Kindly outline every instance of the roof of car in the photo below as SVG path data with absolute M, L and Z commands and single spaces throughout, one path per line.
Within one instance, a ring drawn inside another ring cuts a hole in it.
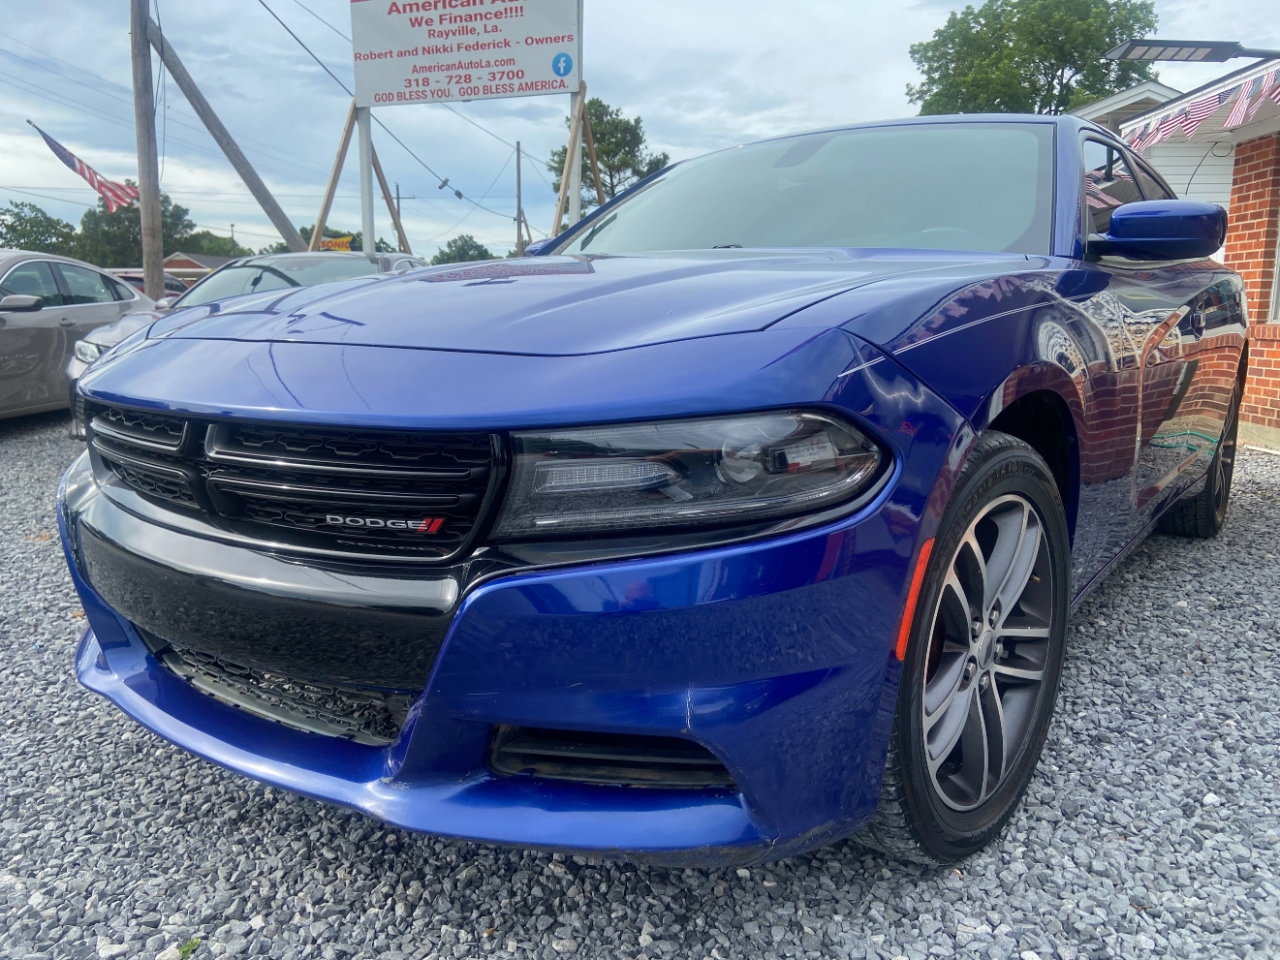
M 82 266 L 97 270 L 103 269 L 91 263 L 74 258 L 45 252 L 14 249 L 0 249 L 0 261 L 24 258 L 45 259 Z

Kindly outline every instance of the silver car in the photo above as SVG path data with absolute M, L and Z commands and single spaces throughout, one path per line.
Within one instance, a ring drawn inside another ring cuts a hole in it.
M 131 334 L 150 325 L 161 315 L 179 309 L 203 308 L 210 313 L 218 312 L 219 305 L 229 301 L 242 302 L 250 294 L 263 294 L 386 274 L 399 274 L 426 265 L 425 261 L 403 253 L 380 253 L 371 258 L 359 253 L 330 251 L 245 256 L 227 263 L 175 298 L 164 298 L 124 317 L 117 323 L 99 330 L 75 345 L 74 355 L 66 366 L 66 389 L 72 398 L 73 416 L 71 435 L 77 438 L 85 437 L 82 403 L 75 400 L 77 380 L 97 358 Z
M 64 408 L 69 400 L 64 371 L 78 341 L 93 331 L 129 313 L 154 307 L 153 301 L 129 285 L 79 260 L 42 253 L 0 249 L 0 419 Z

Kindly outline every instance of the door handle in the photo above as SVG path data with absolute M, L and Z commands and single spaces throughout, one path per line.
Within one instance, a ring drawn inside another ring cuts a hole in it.
M 63 327 L 70 327 L 74 325 L 74 319 L 67 317 L 62 317 L 59 321 L 59 325 Z

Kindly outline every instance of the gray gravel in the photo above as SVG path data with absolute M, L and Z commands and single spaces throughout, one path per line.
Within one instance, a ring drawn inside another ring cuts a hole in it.
M 194 937 L 203 941 L 194 956 L 457 958 L 485 956 L 639 958 L 906 957 L 1080 958 L 1093 957 L 1273 957 L 1280 953 L 1280 721 L 1273 706 L 1280 679 L 1280 632 L 1274 612 L 1280 574 L 1280 458 L 1245 453 L 1238 468 L 1232 513 L 1222 536 L 1209 544 L 1157 538 L 1142 546 L 1076 614 L 1058 719 L 1031 794 L 1001 843 L 954 869 L 935 871 L 900 865 L 845 842 L 793 860 L 745 870 L 708 871 L 643 868 L 443 841 L 385 827 L 371 819 L 253 783 L 186 756 L 77 686 L 72 657 L 84 621 L 64 570 L 55 530 L 52 495 L 61 470 L 77 452 L 60 415 L 0 422 L 0 680 L 3 860 L 0 864 L 0 957 L 177 958 L 176 947 Z

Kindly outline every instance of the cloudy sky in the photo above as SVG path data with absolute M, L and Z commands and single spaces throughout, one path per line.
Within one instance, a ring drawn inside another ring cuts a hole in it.
M 928 39 L 960 3 L 947 0 L 705 0 L 585 0 L 583 72 L 592 94 L 642 120 L 652 148 L 680 159 L 744 140 L 835 124 L 915 114 L 904 88 L 919 79 L 907 53 L 910 43 Z M 164 34 L 294 223 L 310 224 L 316 216 L 350 98 L 272 17 L 267 6 L 349 87 L 352 79 L 348 0 L 229 0 L 216 4 L 153 0 Z M 44 0 L 0 21 L 0 206 L 14 200 L 33 202 L 75 224 L 97 196 L 53 155 L 24 121 L 30 118 L 107 177 L 136 177 L 127 4 L 124 0 Z M 529 155 L 524 168 L 525 210 L 538 237 L 550 227 L 555 199 L 543 161 L 564 139 L 568 96 L 556 95 L 457 104 L 381 107 L 376 114 L 417 158 L 375 127 L 374 142 L 390 181 L 400 187 L 407 232 L 415 252 L 429 256 L 451 236 L 467 231 L 501 256 L 514 244 L 515 177 L 513 144 L 519 140 Z M 279 239 L 171 80 L 157 86 L 162 187 L 204 227 L 256 249 Z M 1280 48 L 1280 24 L 1272 0 L 1157 0 L 1161 37 L 1236 40 L 1258 47 Z M 329 223 L 359 229 L 359 191 L 354 146 Z M 1162 81 L 1186 91 L 1248 61 L 1233 64 L 1161 67 Z M 426 166 L 488 210 L 457 199 Z M 378 235 L 394 237 L 384 206 L 377 211 Z

